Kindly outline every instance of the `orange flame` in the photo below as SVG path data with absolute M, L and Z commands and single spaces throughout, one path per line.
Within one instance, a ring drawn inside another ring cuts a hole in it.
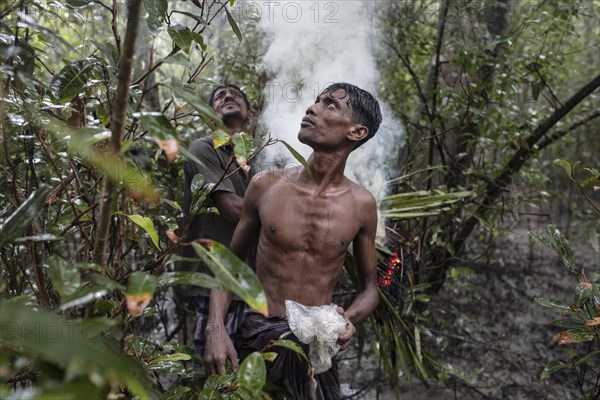
M 392 276 L 395 270 L 402 266 L 402 260 L 398 256 L 397 249 L 394 249 L 392 255 L 388 260 L 388 267 L 384 275 L 379 278 L 378 281 L 379 286 L 384 287 L 389 286 L 392 282 Z

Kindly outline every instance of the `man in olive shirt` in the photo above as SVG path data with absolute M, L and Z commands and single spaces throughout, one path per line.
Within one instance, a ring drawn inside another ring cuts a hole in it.
M 252 168 L 249 175 L 241 169 L 234 173 L 238 166 L 234 161 L 226 171 L 232 156 L 232 147 L 228 145 L 214 149 L 211 135 L 192 141 L 189 150 L 203 165 L 187 158 L 184 165 L 185 184 L 184 188 L 183 209 L 185 213 L 189 213 L 192 199 L 191 184 L 195 175 L 200 174 L 204 177 L 204 184 L 216 184 L 220 181 L 204 204 L 206 208 L 215 207 L 219 213 L 200 213 L 191 221 L 187 241 L 201 238 L 214 240 L 229 246 L 236 226 L 240 218 L 242 207 L 242 200 L 251 178 Z M 247 97 L 238 86 L 228 84 L 217 88 L 212 92 L 209 102 L 215 113 L 221 117 L 230 134 L 248 131 L 250 120 L 253 116 Z M 208 311 L 210 290 L 196 286 L 186 286 L 181 291 L 184 295 L 194 297 L 198 317 L 194 338 L 194 348 L 201 357 L 204 353 L 205 333 Z M 229 308 L 225 320 L 226 333 L 233 338 L 238 327 L 243 321 L 243 317 L 246 306 L 241 300 L 235 299 Z M 183 263 L 182 269 L 211 274 L 208 267 L 203 263 Z M 186 258 L 198 258 L 191 246 L 186 246 L 181 255 Z M 221 178 L 231 174 L 228 178 L 221 180 Z

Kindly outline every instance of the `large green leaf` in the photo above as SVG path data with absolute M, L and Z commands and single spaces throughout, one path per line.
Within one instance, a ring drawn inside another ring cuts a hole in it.
M 58 257 L 51 257 L 49 261 L 48 275 L 52 281 L 54 289 L 58 292 L 61 297 L 67 295 L 73 294 L 78 288 L 81 282 L 79 269 L 75 265 L 67 263 L 66 261 Z
M 132 273 L 129 279 L 127 289 L 127 294 L 130 295 L 152 294 L 156 288 L 158 283 L 158 278 L 148 273 L 142 271 L 138 271 Z
M 72 62 L 61 69 L 52 79 L 48 87 L 49 91 L 56 103 L 63 103 L 69 101 L 82 92 L 86 85 L 91 72 L 94 67 L 95 63 L 86 59 Z
M 45 201 L 52 188 L 43 184 L 37 190 L 33 191 L 30 195 L 0 226 L 0 248 L 11 242 L 23 234 L 29 228 L 44 206 Z
M 530 236 L 544 245 L 555 251 L 563 263 L 573 275 L 578 275 L 577 267 L 574 258 L 574 252 L 556 225 L 550 224 L 547 229 L 548 233 L 548 236 L 543 235 L 533 232 L 529 232 Z
M 146 19 L 148 27 L 151 33 L 155 36 L 159 33 L 160 28 L 161 28 L 166 14 L 168 10 L 168 4 L 167 0 L 144 0 L 144 7 L 148 13 L 148 17 Z
M 160 251 L 159 237 L 153 222 L 149 217 L 142 216 L 137 214 L 128 215 L 122 214 L 129 218 L 133 222 L 139 226 L 147 232 L 156 248 Z
M 172 80 L 171 84 L 167 86 L 172 90 L 173 95 L 177 98 L 185 102 L 198 112 L 201 118 L 209 127 L 213 131 L 218 129 L 227 130 L 222 120 L 209 105 L 202 101 L 196 94 L 192 93 L 184 86 L 179 82 Z
M 199 256 L 208 266 L 212 272 L 226 289 L 234 293 L 244 300 L 248 305 L 264 315 L 268 315 L 268 308 L 265 293 L 260 283 L 253 270 L 243 262 L 224 245 L 215 241 L 205 240 L 206 248 L 197 243 L 192 243 L 192 245 Z
M 180 271 L 176 272 L 169 272 L 165 273 L 158 278 L 158 284 L 162 286 L 169 286 L 182 284 L 187 285 L 191 285 L 215 289 L 224 289 L 215 278 L 207 274 L 198 272 Z
M 180 48 L 187 54 L 189 54 L 191 44 L 193 39 L 190 31 L 188 27 L 180 24 L 170 25 L 167 31 L 170 36 L 176 45 Z
M 85 6 L 94 1 L 95 0 L 67 0 L 66 2 L 68 6 L 74 7 L 76 8 Z
M 551 308 L 562 313 L 573 314 L 573 311 L 566 305 L 554 300 L 546 298 L 536 297 L 533 301 L 537 304 L 547 307 Z
M 177 137 L 176 131 L 164 114 L 157 112 L 143 112 L 138 115 L 141 123 L 145 129 L 147 129 L 150 134 L 151 135 L 159 139 L 164 140 L 175 138 Z
M 126 302 L 128 311 L 130 315 L 135 316 L 141 313 L 145 309 L 152 299 L 154 291 L 158 283 L 158 279 L 154 276 L 148 273 L 142 271 L 138 271 L 131 274 L 128 283 L 126 295 Z
M 280 142 L 288 149 L 293 156 L 305 169 L 309 174 L 310 175 L 312 175 L 312 173 L 309 166 L 307 162 L 301 154 L 297 152 L 294 148 L 285 141 L 283 140 L 277 140 Z
M 234 154 L 238 163 L 245 163 L 252 153 L 256 150 L 256 146 L 252 139 L 250 135 L 244 132 L 238 132 L 233 135 L 232 140 L 234 147 Z
M 189 212 L 190 215 L 196 215 L 201 209 L 204 205 L 206 199 L 211 192 L 214 185 L 213 183 L 204 183 L 204 177 L 200 174 L 196 174 L 193 178 L 191 183 L 191 187 L 192 197 L 191 206 Z
M 79 358 L 87 362 L 79 364 L 86 376 L 96 375 L 99 379 L 92 380 L 98 385 L 107 385 L 106 389 L 124 383 L 134 394 L 142 399 L 148 399 L 156 396 L 145 372 L 139 364 L 125 355 L 106 345 L 99 335 L 100 329 L 89 329 L 88 321 L 70 321 L 61 319 L 51 312 L 34 310 L 23 305 L 17 303 L 0 300 L 0 336 L 5 345 L 11 347 L 17 351 L 32 355 L 37 359 L 52 363 L 64 368 L 68 366 L 74 358 Z
M 235 20 L 227 8 L 225 8 L 226 13 L 228 21 L 230 25 L 236 36 L 241 43 L 242 40 L 242 34 L 240 29 Z
M 72 155 L 78 152 L 85 152 L 84 155 L 91 151 L 92 146 L 100 142 L 107 140 L 111 137 L 111 132 L 105 128 L 99 127 L 82 127 L 71 133 L 68 142 L 68 149 L 70 154 Z
M 108 294 L 108 291 L 106 287 L 103 287 L 94 285 L 73 292 L 69 294 L 64 295 L 61 299 L 61 305 L 59 308 L 60 311 L 63 311 L 69 308 L 82 306 L 99 299 Z
M 217 130 L 212 133 L 212 137 L 213 147 L 216 149 L 231 142 L 232 138 L 230 134 L 222 130 Z
M 236 380 L 238 385 L 251 391 L 257 398 L 266 381 L 266 370 L 264 358 L 260 352 L 253 352 L 244 359 L 239 368 L 236 374 Z
M 441 193 L 433 194 L 428 191 L 414 191 L 416 192 L 402 193 L 388 196 L 383 199 L 380 204 L 381 212 L 381 217 L 392 218 L 412 218 L 439 214 L 443 211 L 448 211 L 450 205 L 470 196 L 472 193 L 467 191 L 448 193 Z

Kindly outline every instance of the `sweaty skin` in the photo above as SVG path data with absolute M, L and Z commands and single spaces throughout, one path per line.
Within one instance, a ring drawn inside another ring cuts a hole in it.
M 374 245 L 377 221 L 376 202 L 371 194 L 348 179 L 343 174 L 346 160 L 356 143 L 367 135 L 366 127 L 352 122 L 352 111 L 344 99 L 346 93 L 338 91 L 320 96 L 314 104 L 308 108 L 299 133 L 299 139 L 315 150 L 308 160 L 310 173 L 302 167 L 263 172 L 254 177 L 244 197 L 242 215 L 232 240 L 231 248 L 242 260 L 258 236 L 257 263 L 257 275 L 266 293 L 269 315 L 285 313 L 285 300 L 289 299 L 308 306 L 331 304 L 335 286 L 342 270 L 347 248 L 352 243 L 361 286 L 359 293 L 347 310 L 337 309 L 347 320 L 346 330 L 339 338 L 342 350 L 347 347 L 356 330 L 354 324 L 363 321 L 377 305 L 376 256 Z M 207 337 L 205 360 L 210 373 L 225 374 L 225 362 L 229 358 L 234 370 L 238 367 L 237 355 L 228 335 L 212 334 Z M 213 290 L 211 294 L 209 324 L 211 332 L 224 332 L 223 317 L 231 298 L 231 293 Z

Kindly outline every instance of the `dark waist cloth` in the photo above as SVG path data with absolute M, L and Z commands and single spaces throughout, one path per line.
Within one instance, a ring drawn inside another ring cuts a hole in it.
M 283 347 L 277 346 L 268 347 L 271 341 L 278 340 L 283 333 L 290 332 L 284 339 L 293 341 L 301 347 L 308 356 L 308 345 L 302 343 L 291 332 L 285 315 L 273 315 L 266 317 L 253 310 L 247 310 L 244 322 L 238 332 L 239 355 L 242 360 L 254 351 L 273 351 L 279 354 L 273 362 L 267 362 L 267 380 L 286 389 L 296 400 L 336 400 L 340 398 L 340 388 L 337 369 L 337 363 L 334 357 L 332 368 L 320 374 L 313 376 L 317 384 L 316 390 L 313 390 L 313 378 L 306 360 L 294 351 Z

